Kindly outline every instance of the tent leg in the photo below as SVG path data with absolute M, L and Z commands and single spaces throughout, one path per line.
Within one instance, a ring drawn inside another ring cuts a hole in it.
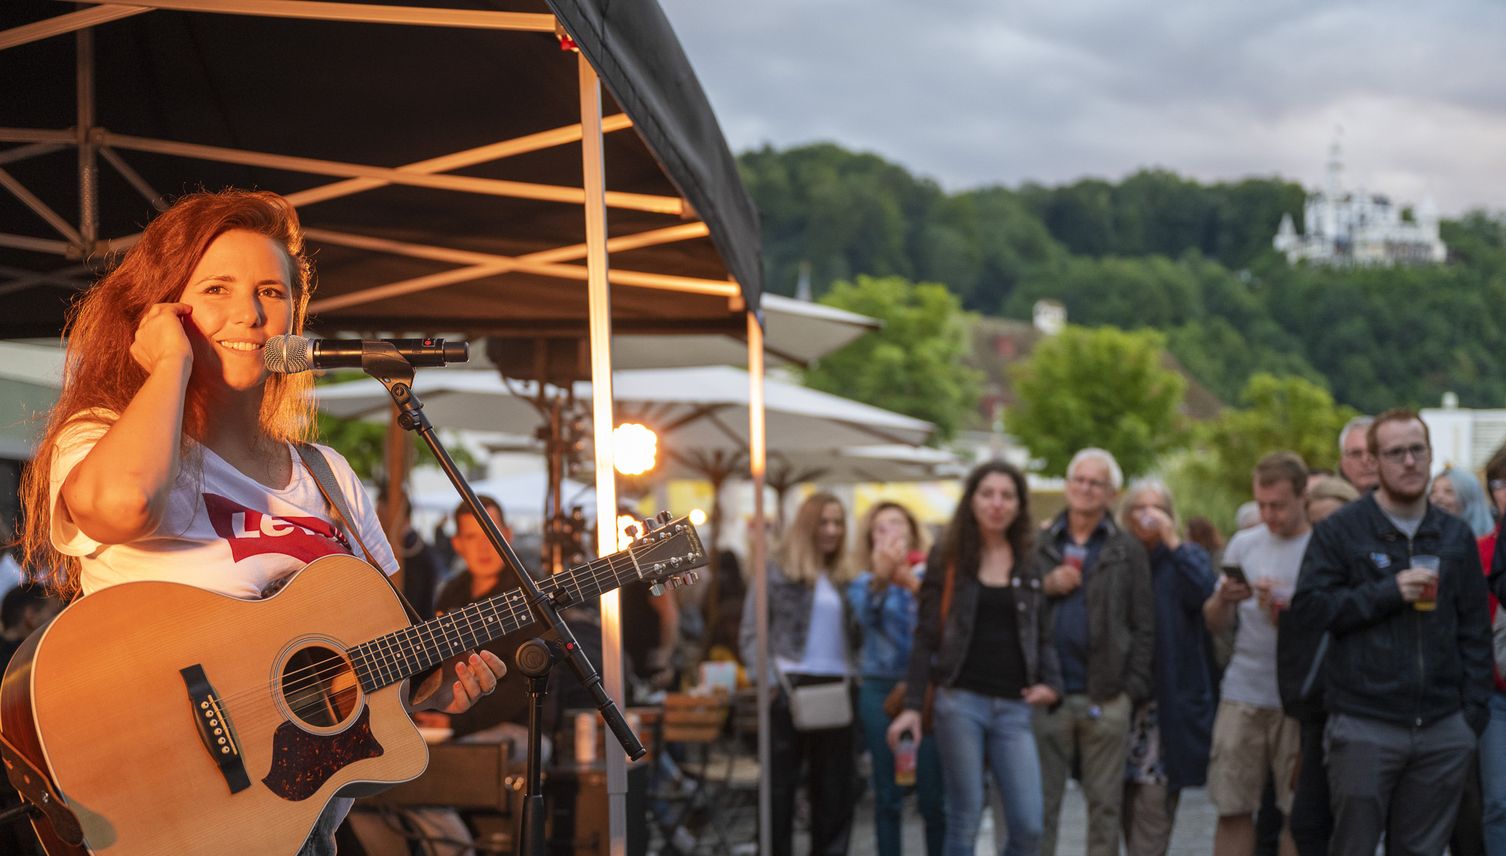
M 78 157 L 79 203 L 80 209 L 79 230 L 83 245 L 80 249 L 82 259 L 86 260 L 94 253 L 99 233 L 99 216 L 97 146 L 93 139 L 95 116 L 94 55 L 93 28 L 83 28 L 76 33 L 76 126 Z
M 616 487 L 611 437 L 614 426 L 612 385 L 611 330 L 601 97 L 597 74 L 583 54 L 578 54 L 585 225 L 587 250 L 590 343 L 597 506 L 598 555 L 605 556 L 617 550 Z M 615 590 L 600 597 L 602 628 L 602 674 L 605 691 L 620 708 L 624 701 L 624 675 L 621 642 L 619 595 Z M 624 752 L 608 749 L 606 756 L 610 855 L 626 855 L 626 765 Z
M 764 483 L 766 464 L 765 413 L 763 378 L 764 373 L 763 331 L 757 317 L 750 311 L 747 315 L 749 396 L 749 464 L 754 503 L 750 569 L 753 574 L 756 624 L 756 648 L 755 681 L 758 712 L 759 809 L 759 851 L 762 856 L 771 856 L 771 833 L 770 704 L 768 634 L 768 609 Z

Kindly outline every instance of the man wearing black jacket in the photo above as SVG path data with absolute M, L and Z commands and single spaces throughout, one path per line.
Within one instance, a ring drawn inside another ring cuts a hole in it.
M 1328 629 L 1332 638 L 1325 662 L 1329 780 L 1335 817 L 1331 853 L 1371 856 L 1384 832 L 1392 854 L 1441 854 L 1448 841 L 1470 759 L 1486 720 L 1491 680 L 1490 630 L 1481 568 L 1471 532 L 1462 521 L 1430 505 L 1426 498 L 1431 452 L 1427 428 L 1413 410 L 1392 410 L 1380 415 L 1368 430 L 1368 447 L 1379 463 L 1379 485 L 1376 491 L 1334 513 L 1314 534 L 1306 553 L 1292 608 L 1297 623 Z

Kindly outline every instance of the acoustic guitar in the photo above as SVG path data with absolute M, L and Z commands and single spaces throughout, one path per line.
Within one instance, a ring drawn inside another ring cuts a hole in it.
M 38 803 L 63 803 L 79 823 L 32 820 L 49 856 L 189 856 L 193 854 L 296 854 L 331 798 L 365 796 L 422 774 L 429 751 L 405 709 L 409 681 L 452 656 L 535 623 L 523 591 L 516 589 L 414 625 L 384 574 L 357 558 L 342 555 L 322 557 L 300 570 L 274 596 L 250 602 L 176 583 L 138 582 L 116 585 L 75 601 L 17 652 L 0 686 L 0 732 L 8 745 L 7 768 L 18 755 L 30 761 L 51 787 Z M 678 584 L 691 581 L 707 556 L 691 523 L 662 515 L 630 548 L 538 582 L 556 606 L 582 603 L 632 581 Z

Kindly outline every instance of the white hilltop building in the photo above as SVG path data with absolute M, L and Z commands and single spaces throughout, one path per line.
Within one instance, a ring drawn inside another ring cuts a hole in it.
M 1445 261 L 1447 250 L 1439 235 L 1439 216 L 1436 206 L 1430 198 L 1425 198 L 1410 218 L 1404 218 L 1402 208 L 1383 195 L 1343 189 L 1340 144 L 1336 141 L 1331 147 L 1327 187 L 1309 192 L 1304 207 L 1305 234 L 1299 235 L 1289 214 L 1283 216 L 1273 243 L 1292 265 L 1304 260 L 1317 264 L 1332 265 L 1381 266 L 1435 264 Z

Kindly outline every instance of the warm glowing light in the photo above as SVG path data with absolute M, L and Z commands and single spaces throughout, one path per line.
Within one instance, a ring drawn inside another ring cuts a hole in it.
M 706 522 L 707 518 L 706 512 L 699 508 L 695 508 L 690 511 L 688 517 L 693 526 L 701 526 Z
M 656 463 L 657 443 L 657 436 L 650 428 L 637 423 L 621 423 L 613 430 L 613 454 L 615 467 L 620 474 L 630 476 L 641 475 L 653 469 Z
M 617 542 L 619 550 L 624 550 L 631 546 L 638 536 L 643 535 L 643 526 L 637 518 L 630 514 L 620 514 L 617 518 Z M 636 535 L 629 532 L 630 527 Z

